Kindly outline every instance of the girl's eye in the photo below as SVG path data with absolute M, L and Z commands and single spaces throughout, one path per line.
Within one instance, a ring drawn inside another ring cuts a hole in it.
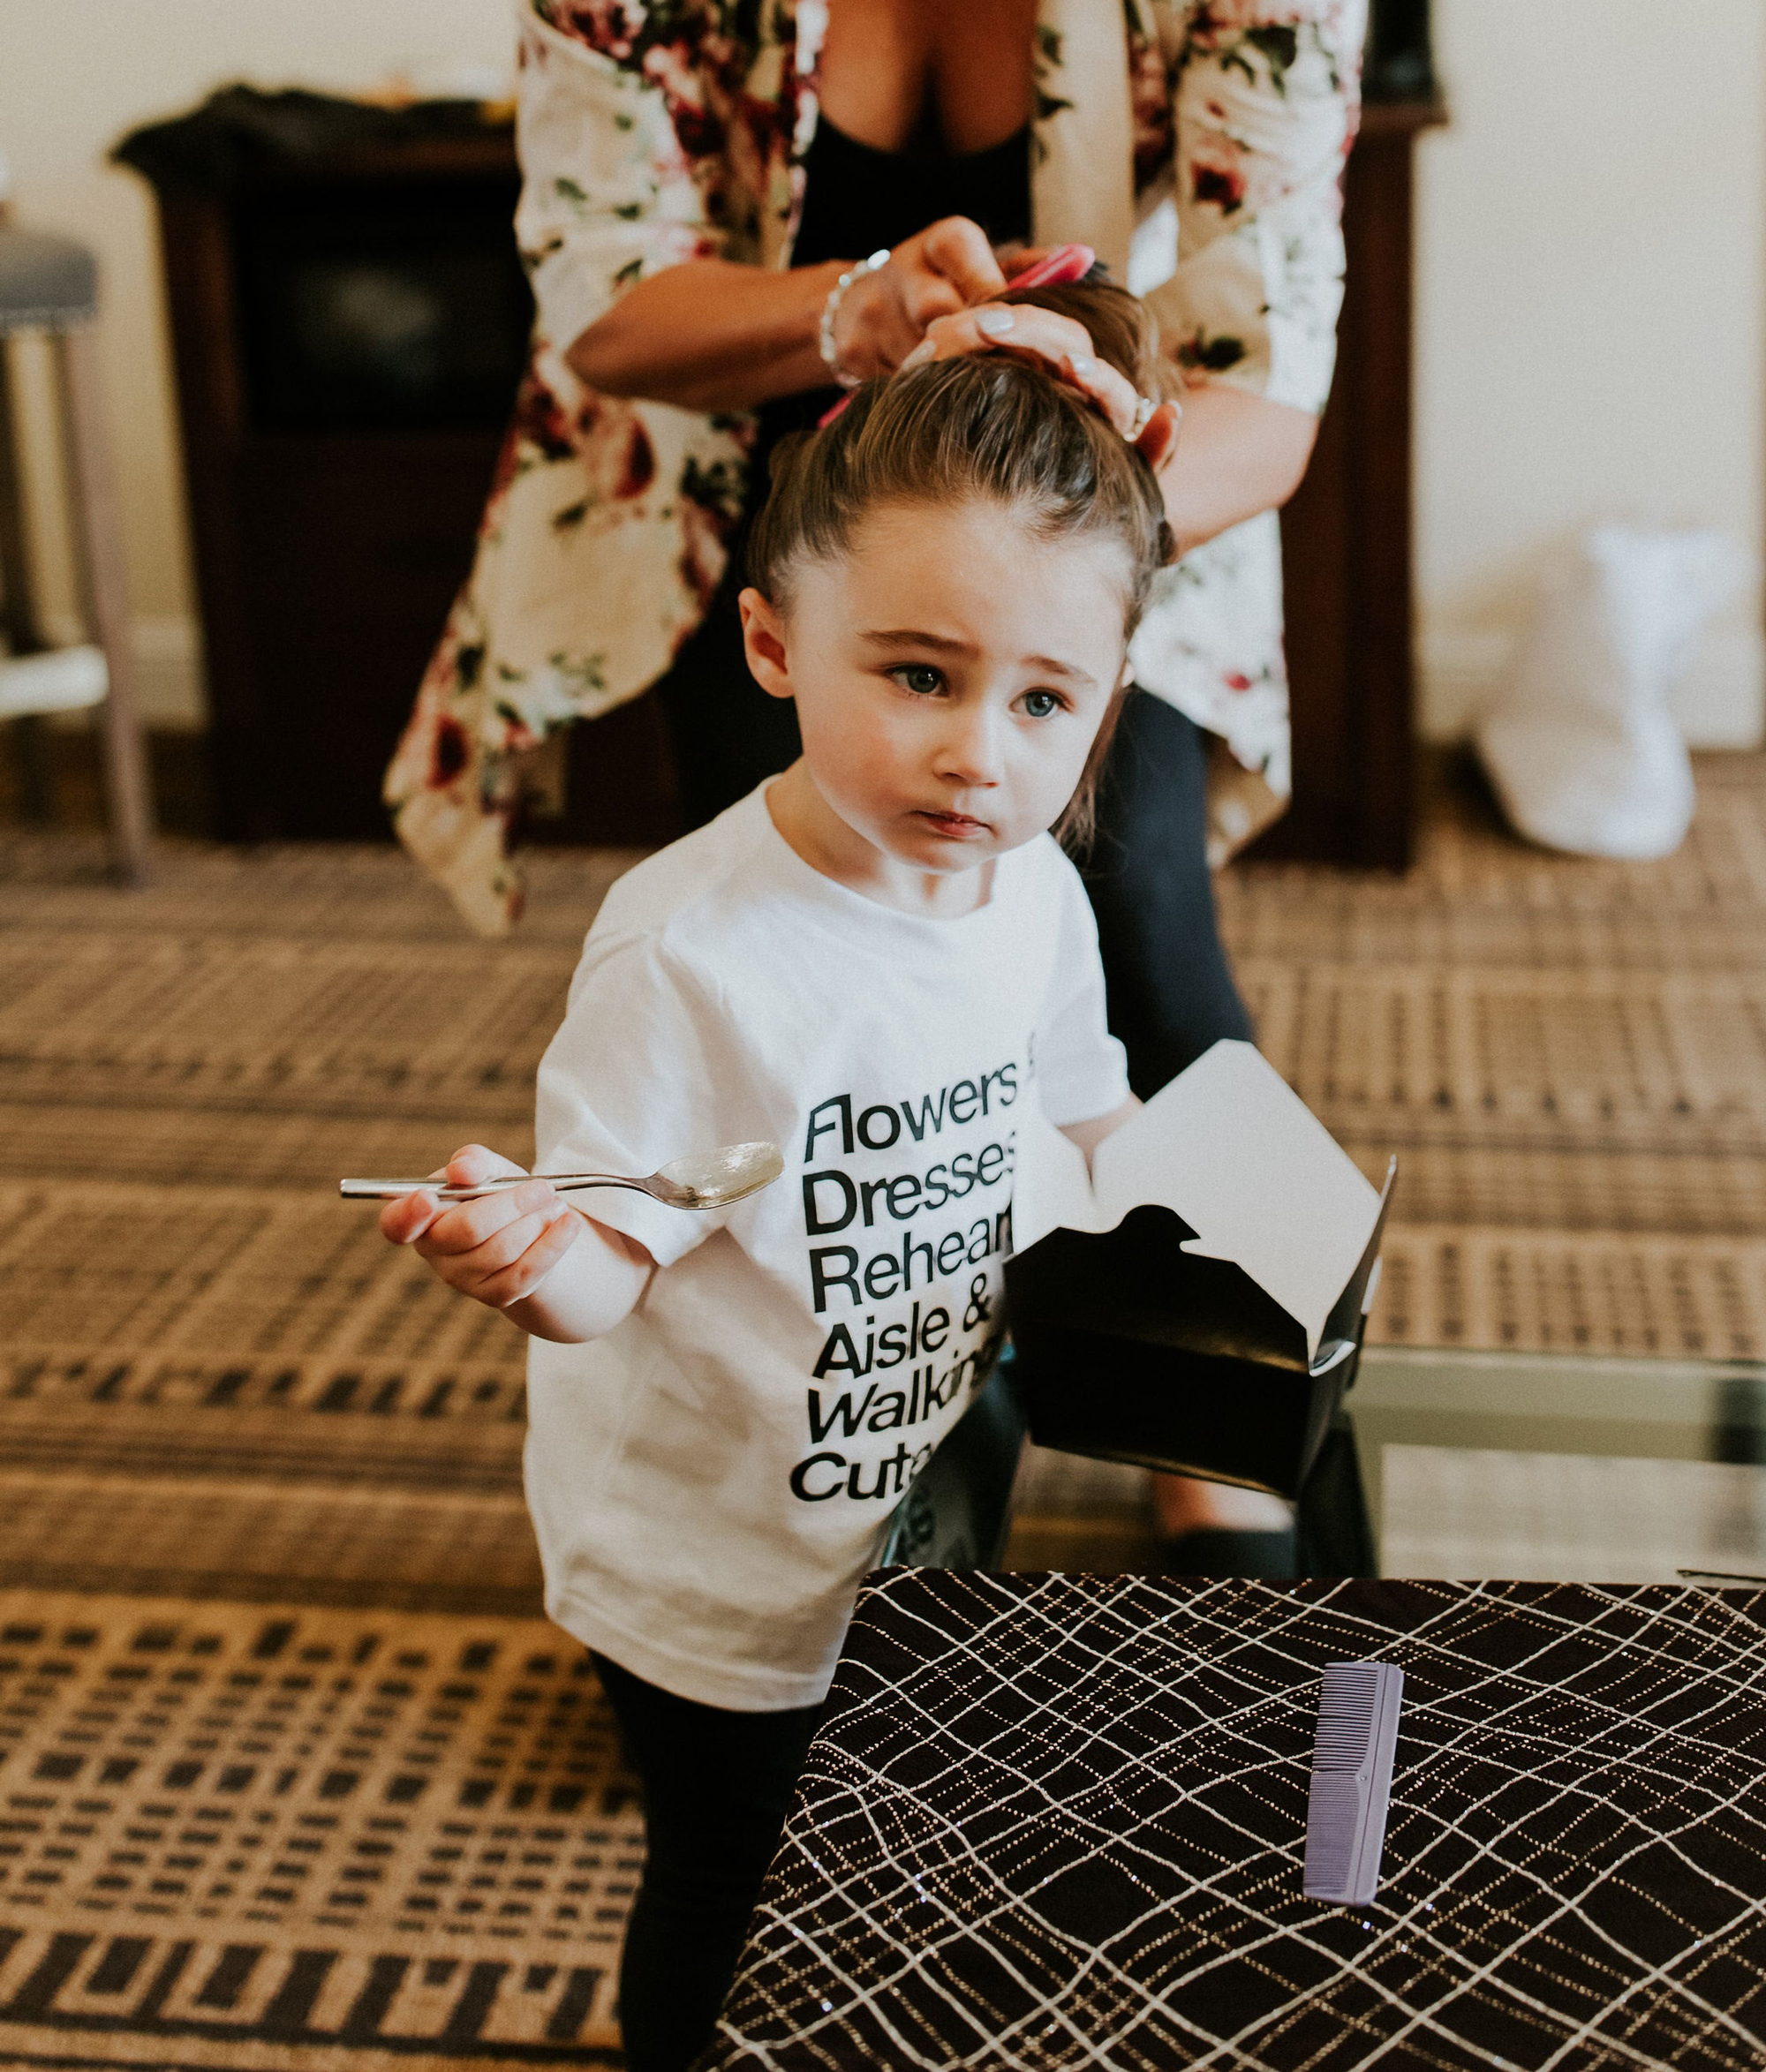
M 1061 708 L 1061 701 L 1055 693 L 1043 689 L 1036 689 L 1026 693 L 1023 701 L 1024 710 L 1030 718 L 1038 720 L 1052 716 Z
M 943 687 L 942 673 L 930 665 L 909 664 L 898 667 L 888 672 L 903 688 L 918 695 L 926 696 L 934 694 Z

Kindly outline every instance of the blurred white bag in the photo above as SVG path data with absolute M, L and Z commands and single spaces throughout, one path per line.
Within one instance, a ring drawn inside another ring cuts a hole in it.
M 1577 853 L 1635 860 L 1666 855 L 1679 846 L 1690 823 L 1695 797 L 1690 760 L 1667 706 L 1668 692 L 1686 669 L 1701 630 L 1751 573 L 1751 559 L 1732 536 L 1716 530 L 1644 528 L 1613 523 L 1595 527 L 1581 539 L 1569 574 L 1543 595 L 1506 689 L 1491 702 L 1474 732 L 1476 744 L 1505 810 L 1519 831 L 1542 844 Z

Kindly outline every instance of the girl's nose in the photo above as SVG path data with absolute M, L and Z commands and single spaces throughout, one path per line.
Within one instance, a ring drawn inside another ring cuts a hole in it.
M 938 774 L 968 787 L 992 787 L 1000 782 L 1002 774 L 1002 731 L 998 715 L 988 705 L 952 715 L 954 722 L 940 745 Z

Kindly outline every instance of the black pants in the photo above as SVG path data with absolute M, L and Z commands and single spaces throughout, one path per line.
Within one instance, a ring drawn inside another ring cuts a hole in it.
M 660 1690 L 598 1654 L 594 1662 L 645 1792 L 647 1853 L 642 1880 L 630 1916 L 621 1974 L 620 2008 L 626 2061 L 632 2072 L 683 2072 L 706 2047 L 731 1978 L 764 1874 L 772 1858 L 821 1707 L 766 1713 L 736 1712 L 696 1703 Z
M 1111 1028 L 1125 1044 L 1133 1090 L 1147 1098 L 1221 1037 L 1250 1038 L 1252 1029 L 1220 942 L 1205 848 L 1205 754 L 1200 732 L 1186 716 L 1146 692 L 1129 692 L 1100 784 L 1097 834 L 1083 870 L 1098 925 Z M 751 678 L 742 653 L 736 583 L 728 582 L 657 689 L 663 703 L 689 825 L 700 825 L 796 759 L 801 747 L 793 705 L 768 697 Z
M 1137 688 L 1128 696 L 1100 781 L 1096 836 L 1082 869 L 1098 928 L 1111 1028 L 1126 1047 L 1132 1089 L 1147 1099 L 1219 1039 L 1250 1039 L 1253 1031 L 1219 938 L 1211 872 L 1206 859 L 1206 757 L 1201 732 L 1184 714 Z

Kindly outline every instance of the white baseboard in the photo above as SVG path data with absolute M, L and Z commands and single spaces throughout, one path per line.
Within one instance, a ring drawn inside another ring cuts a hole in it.
M 1717 626 L 1702 638 L 1686 674 L 1670 698 L 1671 709 L 1689 746 L 1696 750 L 1748 750 L 1766 744 L 1766 637 L 1758 627 Z M 1477 713 L 1500 688 L 1513 653 L 1516 637 L 1503 630 L 1459 630 L 1425 634 L 1419 645 L 1419 728 L 1424 741 L 1454 742 L 1468 736 Z

